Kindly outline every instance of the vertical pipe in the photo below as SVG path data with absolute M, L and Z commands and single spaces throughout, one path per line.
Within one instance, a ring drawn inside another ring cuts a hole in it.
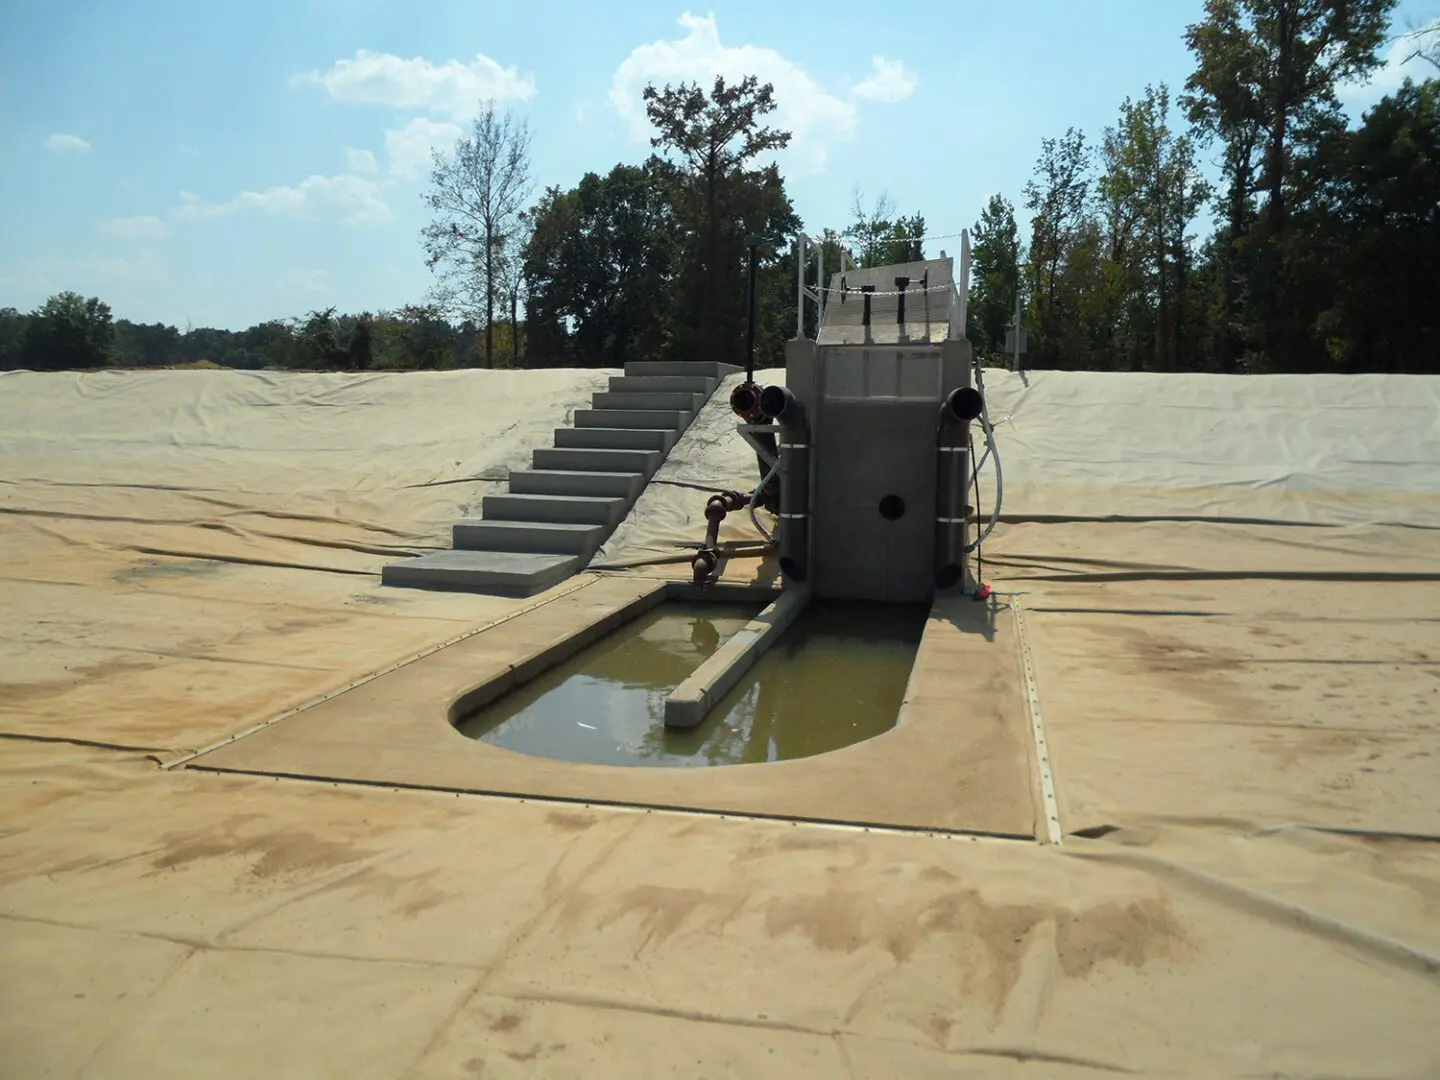
M 809 525 L 810 434 L 804 409 L 793 393 L 785 386 L 770 386 L 761 393 L 761 410 L 779 426 L 778 455 L 780 468 L 779 525 L 780 569 L 789 581 L 796 584 L 806 582 L 808 575 Z
M 984 406 L 980 393 L 966 385 L 951 392 L 939 409 L 936 434 L 937 467 L 934 569 L 936 589 L 943 591 L 964 584 L 968 523 L 971 508 L 966 502 L 970 488 L 970 423 Z
M 875 290 L 874 285 L 862 285 L 861 289 L 863 300 L 862 325 L 867 328 L 871 325 L 871 295 Z
M 804 281 L 806 269 L 806 234 L 800 233 L 797 237 L 795 245 L 795 258 L 797 273 L 797 325 L 796 340 L 802 340 L 805 336 L 804 331 L 803 316 L 805 292 Z
M 1015 303 L 1014 326 L 1014 349 L 1013 370 L 1017 372 L 1021 371 L 1020 362 L 1020 340 L 1021 318 L 1021 299 L 1017 281 L 1017 287 Z
M 757 243 L 749 242 L 747 303 L 748 307 L 746 339 L 746 384 L 753 382 L 754 358 L 755 304 L 755 283 L 757 252 Z

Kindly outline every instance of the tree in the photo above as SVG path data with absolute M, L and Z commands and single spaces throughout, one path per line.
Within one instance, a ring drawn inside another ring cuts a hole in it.
M 708 95 L 696 84 L 645 88 L 643 96 L 649 118 L 657 130 L 651 145 L 674 155 L 676 165 L 674 202 L 684 234 L 692 238 L 681 250 L 680 312 L 670 344 L 673 352 L 695 360 L 736 360 L 745 321 L 745 219 L 782 227 L 797 222 L 773 164 L 767 171 L 748 168 L 759 155 L 788 146 L 790 133 L 761 126 L 761 118 L 775 110 L 773 87 L 749 76 L 733 86 L 717 76 Z M 767 247 L 762 254 L 761 270 L 771 275 L 785 255 Z M 742 213 L 743 188 L 752 196 L 764 192 L 775 205 L 763 206 L 754 200 Z
M 1318 235 L 1317 254 L 1333 284 L 1334 303 L 1319 318 L 1328 335 L 1324 353 L 1341 370 L 1392 370 L 1417 373 L 1440 373 L 1440 239 L 1440 80 L 1430 79 L 1418 84 L 1407 79 L 1399 90 L 1370 109 L 1359 128 L 1335 139 L 1333 210 L 1327 206 L 1323 221 L 1303 222 L 1307 235 Z
M 846 233 L 846 238 L 852 242 L 846 247 L 857 267 L 867 267 L 886 264 L 887 260 L 884 254 L 887 248 L 887 240 L 894 230 L 894 223 L 891 219 L 895 209 L 893 200 L 887 191 L 879 192 L 868 214 L 864 207 L 864 192 L 857 186 L 852 191 L 852 222 Z
M 1433 20 L 1426 26 L 1400 35 L 1401 39 L 1411 42 L 1411 51 L 1400 61 L 1402 65 L 1414 59 L 1421 59 L 1440 72 L 1440 20 Z
M 667 343 L 676 263 L 677 214 L 673 203 L 675 169 L 656 157 L 643 167 L 618 165 L 606 176 L 588 173 L 567 193 L 551 187 L 533 210 L 534 228 L 525 253 L 524 273 L 529 285 L 526 326 L 537 353 L 531 362 L 620 367 L 628 360 L 657 356 Z
M 1158 370 L 1176 370 L 1180 362 L 1178 340 L 1183 320 L 1183 300 L 1190 260 L 1188 228 L 1211 191 L 1198 174 L 1193 143 L 1188 136 L 1175 134 L 1169 125 L 1170 102 L 1168 89 L 1162 84 L 1158 89 L 1149 86 L 1140 102 L 1123 101 L 1119 125 L 1106 130 L 1102 150 L 1104 171 L 1097 185 L 1110 237 L 1107 278 L 1117 293 L 1116 315 L 1125 318 L 1128 339 L 1117 352 L 1124 353 L 1124 367 L 1152 366 Z
M 1029 255 L 1031 308 L 1030 321 L 1037 334 L 1035 350 L 1041 363 L 1058 361 L 1059 330 L 1069 314 L 1059 287 L 1073 239 L 1088 215 L 1090 157 L 1083 132 L 1071 127 L 1061 139 L 1042 139 L 1042 153 L 1025 188 L 1026 206 L 1032 215 L 1032 236 Z
M 67 291 L 52 296 L 30 315 L 20 356 L 22 364 L 33 370 L 64 370 L 103 367 L 114 362 L 114 331 L 110 307 L 97 298 L 86 299 L 77 293 Z
M 967 313 L 967 334 L 981 356 L 996 356 L 1002 353 L 1007 326 L 1011 324 L 1017 295 L 1021 289 L 1019 232 L 1012 205 L 999 194 L 992 195 L 972 231 L 970 298 Z
M 1204 21 L 1187 28 L 1186 41 L 1198 64 L 1188 81 L 1184 104 L 1204 135 L 1224 142 L 1223 168 L 1228 184 L 1226 207 L 1229 230 L 1221 256 L 1225 263 L 1225 320 L 1233 327 L 1226 344 L 1229 363 L 1246 344 L 1262 349 L 1269 362 L 1291 366 L 1302 361 L 1311 344 L 1295 326 L 1293 301 L 1305 288 L 1288 271 L 1287 233 L 1303 161 L 1327 131 L 1334 128 L 1340 109 L 1334 87 L 1375 69 L 1394 0 L 1206 0 Z M 1250 201 L 1259 195 L 1265 200 L 1258 208 Z
M 362 371 L 370 369 L 374 362 L 374 350 L 372 320 L 369 313 L 364 313 L 356 319 L 350 334 L 346 350 L 347 368 L 352 371 Z
M 334 306 L 321 311 L 312 311 L 297 335 L 296 362 L 299 367 L 309 370 L 333 370 L 347 366 L 347 352 L 340 346 Z
M 516 241 L 511 232 L 532 189 L 529 172 L 530 137 L 527 124 L 507 113 L 500 117 L 491 102 L 474 121 L 470 136 L 459 139 L 451 155 L 434 154 L 430 189 L 424 200 L 436 217 L 422 232 L 428 267 L 441 273 L 436 297 L 449 311 L 472 314 L 483 296 L 483 316 L 486 329 L 486 365 L 494 367 L 493 319 L 496 294 L 503 289 L 497 272 Z
M 181 335 L 175 327 L 159 323 L 151 324 L 138 324 L 122 319 L 115 322 L 115 345 L 117 362 L 130 366 L 160 367 L 178 362 L 180 355 Z
M 20 312 L 11 306 L 0 309 L 0 371 L 13 369 L 21 365 L 24 344 L 30 319 L 29 315 Z
M 533 226 L 530 213 L 527 209 L 516 215 L 514 229 L 505 239 L 501 252 L 501 260 L 497 268 L 501 294 L 508 306 L 510 333 L 509 360 L 512 367 L 520 366 L 521 349 L 519 313 L 520 298 L 525 282 L 525 255 Z
M 847 246 L 847 253 L 858 267 L 864 268 L 922 260 L 923 254 L 924 217 L 920 214 L 895 218 L 895 203 L 888 192 L 881 191 L 868 214 L 865 209 L 863 191 L 857 186 L 852 193 L 852 223 L 845 235 L 852 243 Z

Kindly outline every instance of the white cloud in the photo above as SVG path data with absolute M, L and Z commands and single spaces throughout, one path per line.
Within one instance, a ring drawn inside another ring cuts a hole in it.
M 48 149 L 58 152 L 66 152 L 73 151 L 82 153 L 90 150 L 91 146 L 86 140 L 72 134 L 57 133 L 49 135 L 44 141 L 44 145 Z
M 331 177 L 314 175 L 293 186 L 273 186 L 259 192 L 245 192 L 225 202 L 207 204 L 189 192 L 180 192 L 179 203 L 172 211 L 173 216 L 185 220 L 202 220 L 247 211 L 297 218 L 328 218 L 354 222 L 384 221 L 392 215 L 390 209 L 381 196 L 379 185 L 366 178 L 349 174 Z
M 776 110 L 763 120 L 764 124 L 791 132 L 792 141 L 783 155 L 787 160 L 787 172 L 794 175 L 824 171 L 830 148 L 853 137 L 857 120 L 857 107 L 820 87 L 805 71 L 773 49 L 750 45 L 730 47 L 722 45 L 714 16 L 699 17 L 687 12 L 678 21 L 688 34 L 674 41 L 661 41 L 636 47 L 616 70 L 609 96 L 613 106 L 639 139 L 653 135 L 641 96 L 645 85 L 653 83 L 658 87 L 686 82 L 699 83 L 707 92 L 717 75 L 734 84 L 750 74 L 773 86 Z
M 876 55 L 873 59 L 873 71 L 868 77 L 853 88 L 853 94 L 858 97 L 883 103 L 896 103 L 914 94 L 918 85 L 918 78 L 907 69 L 902 61 L 891 61 Z
M 156 216 L 143 215 L 134 217 L 110 219 L 99 223 L 97 227 L 103 233 L 125 240 L 135 240 L 154 239 L 165 235 L 167 228 L 166 223 Z
M 324 74 L 313 72 L 295 77 L 292 82 L 318 82 L 326 88 L 332 98 L 343 101 L 382 104 L 405 109 L 446 112 L 461 120 L 475 115 L 482 101 L 527 101 L 536 94 L 533 74 L 520 75 L 516 67 L 503 68 L 499 63 L 480 53 L 468 64 L 453 60 L 437 65 L 421 57 L 406 59 L 392 54 L 374 53 L 362 49 L 353 58 L 339 60 Z
M 378 165 L 374 154 L 368 150 L 346 147 L 347 169 L 353 173 L 374 173 L 378 171 Z
M 385 131 L 385 139 L 389 170 L 393 176 L 411 179 L 423 176 L 430 168 L 432 162 L 431 149 L 449 152 L 463 133 L 459 126 L 446 122 L 437 122 L 422 118 L 414 118 L 404 128 Z
M 1440 18 L 1434 18 L 1418 30 L 1420 36 L 1408 36 L 1395 41 L 1386 55 L 1383 64 L 1364 80 L 1342 83 L 1337 86 L 1337 96 L 1344 105 L 1367 107 L 1399 89 L 1407 76 L 1418 82 L 1436 74 L 1434 67 L 1421 57 L 1413 56 L 1419 46 L 1429 49 L 1440 48 Z

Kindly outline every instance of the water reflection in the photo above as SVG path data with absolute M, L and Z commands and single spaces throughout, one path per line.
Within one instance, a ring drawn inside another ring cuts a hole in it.
M 879 734 L 894 725 L 925 621 L 925 606 L 814 603 L 697 729 L 684 733 L 663 728 L 664 698 L 755 613 L 732 605 L 664 605 L 457 725 L 465 735 L 522 753 L 598 764 L 690 767 L 791 759 L 827 752 Z

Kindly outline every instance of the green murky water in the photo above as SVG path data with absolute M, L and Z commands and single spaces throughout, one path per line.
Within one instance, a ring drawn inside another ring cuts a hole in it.
M 663 723 L 665 697 L 758 610 L 731 605 L 671 603 L 648 613 L 537 679 L 456 724 L 464 735 L 517 752 L 580 762 L 625 766 L 696 767 L 793 759 L 825 753 L 878 735 L 894 726 L 926 617 L 925 606 L 813 603 L 696 730 L 667 731 Z

